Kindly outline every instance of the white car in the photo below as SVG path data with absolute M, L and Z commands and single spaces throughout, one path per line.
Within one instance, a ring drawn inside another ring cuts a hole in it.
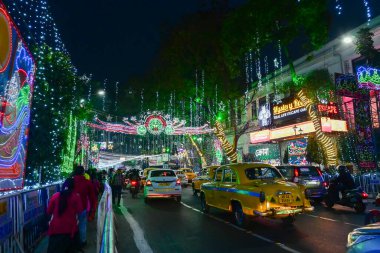
M 177 202 L 181 202 L 181 196 L 182 192 L 181 183 L 180 179 L 176 176 L 173 170 L 169 169 L 157 169 L 149 171 L 144 188 L 144 200 L 147 204 L 148 199 L 153 198 L 174 198 Z
M 174 173 L 175 171 L 176 176 L 180 179 L 181 183 L 182 186 L 187 187 L 189 184 L 187 176 L 185 175 L 183 171 L 179 170 L 175 170 Z

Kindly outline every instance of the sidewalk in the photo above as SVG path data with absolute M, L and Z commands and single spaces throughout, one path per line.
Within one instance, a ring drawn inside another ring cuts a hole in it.
M 96 218 L 94 221 L 90 222 L 87 223 L 87 244 L 83 251 L 86 253 L 95 253 L 96 251 L 96 236 L 97 232 L 96 223 Z M 34 253 L 45 253 L 47 252 L 48 242 L 48 236 L 45 236 L 39 243 L 34 251 Z

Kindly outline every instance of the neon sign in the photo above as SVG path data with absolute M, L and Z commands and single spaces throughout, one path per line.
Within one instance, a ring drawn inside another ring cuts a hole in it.
M 377 69 L 369 67 L 364 67 L 362 66 L 358 68 L 357 73 L 358 84 L 360 88 L 363 88 L 373 90 L 380 90 L 380 69 Z
M 318 111 L 321 112 L 329 114 L 333 114 L 334 115 L 338 114 L 338 109 L 337 105 L 331 102 L 328 104 L 318 104 Z
M 4 94 L 1 98 L 0 127 L 0 190 L 4 190 L 19 189 L 23 187 L 28 134 L 29 130 L 30 109 L 33 87 L 35 69 L 35 65 L 33 59 L 17 29 L 9 17 L 6 11 L 0 3 L 0 37 L 2 42 L 0 46 L 0 94 Z

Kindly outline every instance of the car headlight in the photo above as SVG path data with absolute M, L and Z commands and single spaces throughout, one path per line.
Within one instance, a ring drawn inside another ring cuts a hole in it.
M 360 233 L 356 232 L 352 232 L 348 234 L 347 243 L 347 247 L 350 247 L 356 244 L 361 243 L 365 241 L 370 240 L 376 238 L 375 236 L 371 235 L 364 235 Z

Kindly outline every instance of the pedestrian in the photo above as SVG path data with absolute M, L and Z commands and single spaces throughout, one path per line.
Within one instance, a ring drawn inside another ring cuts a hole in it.
M 116 196 L 118 198 L 117 202 L 117 206 L 120 206 L 121 197 L 121 193 L 124 180 L 123 177 L 121 169 L 118 169 L 116 173 L 112 178 L 111 182 L 112 188 L 112 203 L 115 204 L 115 200 Z
M 100 183 L 97 178 L 96 171 L 92 171 L 90 174 L 90 180 L 93 187 L 94 192 L 95 196 L 95 206 L 99 205 L 98 204 L 99 195 L 100 191 Z M 96 209 L 93 209 L 89 214 L 88 221 L 90 221 L 94 220 L 96 212 Z
M 87 243 L 87 205 L 89 201 L 89 203 L 91 212 L 96 209 L 96 204 L 94 190 L 91 181 L 87 180 L 84 175 L 84 170 L 83 166 L 76 166 L 74 173 L 74 182 L 75 180 L 74 192 L 78 193 L 81 199 L 82 205 L 82 210 L 79 216 L 79 232 L 80 242 L 83 248 Z
M 75 252 L 78 248 L 78 216 L 83 209 L 81 200 L 78 194 L 73 191 L 75 182 L 73 178 L 67 178 L 62 187 L 62 191 L 54 194 L 50 199 L 47 210 L 47 214 L 52 216 L 50 221 L 48 230 L 49 240 L 47 253 L 68 253 Z

